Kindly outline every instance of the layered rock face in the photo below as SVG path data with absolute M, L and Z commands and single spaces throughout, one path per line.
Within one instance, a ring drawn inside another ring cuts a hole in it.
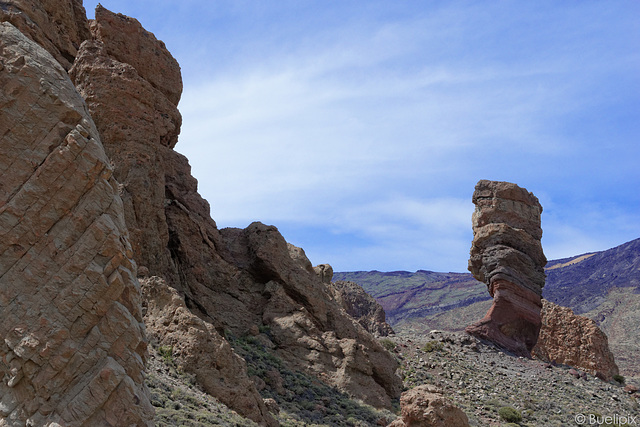
M 95 22 L 91 23 L 92 39 L 82 44 L 70 74 L 87 103 L 102 137 L 105 149 L 115 165 L 115 176 L 123 185 L 122 196 L 135 259 L 147 275 L 160 277 L 167 285 L 177 290 L 191 312 L 212 326 L 206 330 L 212 342 L 225 342 L 218 332 L 228 329 L 236 335 L 242 335 L 263 325 L 270 327 L 273 350 L 292 367 L 312 373 L 321 379 L 377 406 L 390 406 L 392 397 L 398 397 L 402 381 L 394 374 L 398 363 L 373 337 L 340 309 L 302 251 L 287 244 L 276 228 L 255 223 L 244 229 L 218 229 L 209 214 L 209 205 L 197 192 L 197 182 L 191 175 L 187 159 L 173 150 L 177 140 L 181 119 L 176 107 L 182 87 L 179 68 L 162 43 L 142 28 L 136 20 L 97 7 Z M 241 404 L 232 407 L 242 414 L 266 414 Z M 174 339 L 158 328 L 157 341 Z M 264 415 L 253 419 L 267 425 L 272 421 Z M 247 393 L 253 396 L 255 389 L 250 387 Z
M 537 343 L 532 352 L 535 357 L 545 361 L 568 365 L 581 369 L 608 381 L 612 380 L 614 375 L 620 374 L 615 362 L 614 357 L 609 348 L 607 336 L 597 325 L 593 320 L 574 314 L 570 308 L 560 306 L 542 299 L 542 325 Z
M 136 269 L 124 219 L 118 184 L 86 106 L 62 67 L 50 54 L 7 22 L 0 24 L 0 110 L 0 172 L 0 337 L 0 425 L 19 426 L 28 425 L 41 426 L 152 425 L 153 412 L 143 378 L 146 343 L 142 321 L 139 285 L 135 277 Z M 54 2 L 42 2 L 41 6 L 47 8 Z
M 468 427 L 469 423 L 468 418 L 464 412 L 458 408 L 435 387 L 430 385 L 421 385 L 402 393 L 401 401 L 401 417 L 392 422 L 388 427 Z
M 381 305 L 371 296 L 365 292 L 363 288 L 354 282 L 346 281 L 337 281 L 330 283 L 329 287 L 335 299 L 350 316 L 357 320 L 359 324 L 376 337 L 387 336 L 394 333 L 393 329 L 386 321 L 386 317 L 385 312 Z
M 469 270 L 476 279 L 487 284 L 490 294 L 494 299 L 492 306 L 482 320 L 466 328 L 467 333 L 489 340 L 518 355 L 529 357 L 537 341 L 540 328 L 541 293 L 545 280 L 544 267 L 546 261 L 540 241 L 542 236 L 541 221 L 542 206 L 534 195 L 512 183 L 482 180 L 476 186 L 472 199 L 476 207 L 472 218 L 474 237 L 470 253 Z

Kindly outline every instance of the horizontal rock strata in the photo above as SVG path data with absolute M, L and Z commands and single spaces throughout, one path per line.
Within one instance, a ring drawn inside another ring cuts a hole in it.
M 536 343 L 540 327 L 541 293 L 545 280 L 544 267 L 546 261 L 540 241 L 542 236 L 541 221 L 542 208 L 538 200 L 532 193 L 511 183 L 482 180 L 476 185 L 473 200 L 476 207 L 472 218 L 474 237 L 470 254 L 469 269 L 476 279 L 487 284 L 490 295 L 494 298 L 493 305 L 482 320 L 465 328 L 468 333 L 489 340 L 518 355 L 529 357 L 532 349 Z

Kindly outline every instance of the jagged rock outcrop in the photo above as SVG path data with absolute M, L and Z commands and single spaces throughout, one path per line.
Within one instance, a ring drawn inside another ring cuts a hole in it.
M 82 42 L 90 37 L 89 28 L 85 10 L 82 4 L 82 0 L 5 0 L 0 3 L 0 21 L 11 23 L 25 35 L 45 49 L 67 70 L 71 67 L 79 47 Z
M 330 284 L 333 278 L 333 273 L 334 275 L 333 268 L 328 264 L 320 264 L 320 265 L 313 267 L 314 271 L 321 281 L 326 284 Z
M 468 418 L 465 413 L 444 396 L 441 391 L 431 385 L 420 385 L 409 390 L 403 393 L 400 400 L 401 406 L 401 417 L 392 422 L 388 427 L 468 427 L 469 423 Z
M 386 317 L 385 312 L 381 305 L 371 296 L 365 292 L 363 288 L 354 282 L 346 281 L 337 281 L 329 283 L 329 288 L 336 300 L 349 315 L 358 321 L 365 329 L 376 337 L 387 336 L 394 333 L 393 329 L 386 321 Z
M 542 300 L 542 325 L 537 343 L 532 352 L 535 357 L 545 361 L 568 365 L 581 369 L 608 381 L 612 380 L 614 375 L 620 374 L 609 346 L 607 337 L 593 320 L 574 314 L 570 308 L 560 306 L 546 300 Z
M 146 343 L 142 321 L 140 291 L 124 218 L 118 183 L 100 141 L 99 135 L 83 101 L 62 67 L 50 54 L 6 21 L 0 27 L 0 174 L 0 376 L 0 425 L 17 426 L 29 425 L 40 426 L 152 425 L 153 412 L 143 378 Z M 40 2 L 47 11 L 55 2 Z M 14 7 L 4 2 L 3 12 Z
M 95 21 L 91 25 L 93 38 L 82 44 L 70 74 L 87 103 L 102 137 L 105 149 L 114 163 L 116 177 L 123 185 L 122 196 L 135 259 L 144 271 L 161 278 L 182 295 L 189 310 L 219 331 L 227 329 L 240 336 L 263 326 L 269 326 L 273 350 L 292 367 L 312 373 L 328 383 L 347 391 L 371 404 L 388 407 L 401 390 L 401 379 L 394 374 L 398 363 L 370 334 L 343 312 L 315 273 L 304 253 L 287 244 L 276 228 L 255 223 L 244 229 L 218 229 L 209 214 L 209 205 L 197 192 L 197 182 L 191 175 L 187 159 L 173 150 L 180 127 L 180 116 L 176 107 L 181 85 L 175 61 L 158 41 L 135 20 L 97 7 Z M 119 33 L 125 33 L 129 44 L 146 46 L 158 54 L 148 55 L 146 61 L 136 62 L 137 51 L 123 48 Z M 157 70 L 170 70 L 159 78 L 151 77 Z M 246 408 L 233 407 L 240 413 L 247 414 Z
M 540 241 L 542 236 L 541 221 L 542 206 L 534 195 L 513 183 L 482 180 L 476 185 L 473 200 L 476 207 L 472 218 L 474 237 L 470 253 L 469 270 L 475 278 L 487 284 L 490 294 L 494 299 L 493 304 L 482 320 L 465 328 L 468 333 L 489 340 L 518 355 L 528 357 L 537 341 L 540 328 L 541 293 L 545 280 L 544 267 L 546 261 Z
M 272 426 L 278 425 L 269 413 L 265 404 L 248 377 L 245 361 L 234 353 L 229 343 L 218 334 L 211 324 L 194 315 L 186 306 L 184 299 L 177 291 L 166 284 L 162 278 L 154 277 L 140 279 L 144 298 L 143 307 L 144 317 L 148 335 L 153 344 L 171 349 L 171 356 L 184 372 L 195 375 L 197 381 L 205 391 L 214 396 L 231 408 L 242 408 L 245 416 L 257 422 Z

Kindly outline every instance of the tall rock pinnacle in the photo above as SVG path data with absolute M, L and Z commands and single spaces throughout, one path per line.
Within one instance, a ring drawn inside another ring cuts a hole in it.
M 546 261 L 541 244 L 541 218 L 542 206 L 533 194 L 515 184 L 504 182 L 482 180 L 476 185 L 473 200 L 476 208 L 472 218 L 474 237 L 470 253 L 469 270 L 475 278 L 487 284 L 489 292 L 494 299 L 492 306 L 482 320 L 466 328 L 467 333 L 489 340 L 518 355 L 529 357 L 537 341 L 541 323 L 541 295 L 545 280 L 544 268 Z

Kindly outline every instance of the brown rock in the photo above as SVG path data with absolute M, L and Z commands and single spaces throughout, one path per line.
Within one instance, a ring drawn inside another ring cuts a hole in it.
M 542 299 L 543 305 L 541 314 L 542 318 L 542 325 L 537 343 L 532 352 L 535 357 L 550 362 L 572 366 L 603 378 L 607 381 L 612 380 L 619 372 L 612 353 L 609 348 L 607 336 L 597 325 L 593 320 L 574 314 L 570 308 L 560 306 Z
M 452 404 L 452 402 L 443 395 L 441 391 L 430 385 L 420 385 L 403 393 L 400 400 L 401 406 L 401 418 L 397 419 L 388 426 L 391 427 L 465 427 L 469 426 L 468 418 L 464 412 Z
M 383 308 L 374 298 L 365 292 L 363 288 L 354 282 L 344 281 L 337 281 L 329 284 L 329 288 L 336 300 L 346 312 L 360 323 L 365 329 L 376 337 L 387 336 L 394 333 L 393 329 L 386 321 L 386 316 Z
M 187 160 L 172 149 L 177 140 L 180 118 L 175 105 L 179 96 L 178 80 L 173 74 L 173 60 L 163 52 L 164 45 L 142 29 L 137 21 L 99 9 L 91 28 L 96 39 L 83 43 L 70 74 L 84 97 L 102 135 L 106 151 L 115 164 L 115 175 L 123 185 L 122 194 L 135 260 L 149 270 L 144 273 L 161 277 L 182 295 L 191 312 L 220 331 L 227 328 L 239 336 L 262 325 L 269 325 L 275 351 L 291 368 L 305 371 L 374 405 L 390 407 L 392 398 L 400 395 L 401 381 L 395 373 L 397 366 L 395 359 L 333 301 L 326 286 L 316 276 L 303 251 L 287 244 L 276 228 L 254 223 L 244 230 L 232 229 L 219 230 L 209 215 L 209 205 L 197 192 L 197 182 L 191 175 Z M 143 49 L 157 53 L 138 63 L 136 45 L 147 46 Z M 170 70 L 160 80 L 150 77 L 154 70 Z M 124 46 L 119 33 L 126 33 L 129 47 Z M 242 413 L 242 408 L 231 406 Z
M 328 264 L 320 264 L 320 265 L 313 267 L 315 272 L 323 283 L 328 284 L 330 284 L 332 280 L 333 276 L 333 268 Z
M 83 101 L 62 67 L 48 52 L 26 37 L 10 24 L 4 21 L 0 26 L 0 51 L 2 55 L 0 109 L 0 170 L 3 177 L 0 186 L 0 373 L 0 425 L 152 425 L 153 410 L 142 378 L 147 344 L 142 323 L 140 292 L 116 180 L 94 124 Z
M 141 280 L 146 312 L 144 318 L 148 334 L 152 342 L 158 346 L 172 347 L 172 355 L 183 371 L 195 375 L 198 383 L 210 394 L 249 418 L 264 425 L 274 426 L 278 424 L 269 413 L 253 382 L 247 376 L 245 361 L 234 353 L 228 342 L 220 336 L 213 326 L 194 315 L 187 307 L 184 300 L 176 290 L 166 285 L 163 279 L 155 276 Z
M 536 343 L 540 327 L 541 291 L 544 284 L 545 276 L 543 268 L 546 262 L 540 241 L 542 234 L 540 219 L 542 208 L 537 199 L 532 193 L 512 183 L 481 180 L 476 186 L 473 198 L 476 209 L 472 217 L 474 235 L 469 262 L 469 269 L 477 280 L 485 282 L 494 301 L 491 308 L 482 320 L 465 328 L 468 333 L 489 340 L 518 355 L 529 357 L 532 349 Z
M 120 14 L 115 14 L 98 4 L 95 11 L 95 20 L 91 22 L 91 32 L 95 40 L 103 42 L 109 56 L 119 62 L 131 65 L 140 77 L 149 83 L 169 100 L 173 106 L 177 106 L 180 99 L 183 87 L 180 68 L 178 63 L 169 52 L 163 42 L 156 39 L 153 34 L 145 30 L 136 19 Z
M 624 391 L 630 394 L 634 394 L 638 392 L 640 390 L 637 386 L 629 384 L 624 387 Z
M 25 35 L 47 50 L 66 70 L 70 69 L 81 43 L 90 37 L 89 28 L 85 10 L 80 0 L 7 0 L 0 3 L 0 21 L 9 22 L 15 26 Z

